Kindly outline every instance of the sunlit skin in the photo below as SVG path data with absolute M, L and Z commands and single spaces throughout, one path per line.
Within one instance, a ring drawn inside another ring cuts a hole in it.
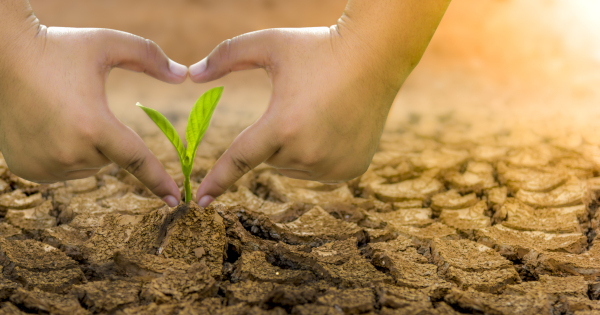
M 187 78 L 187 67 L 171 62 L 155 43 L 130 34 L 103 29 L 48 28 L 39 24 L 27 1 L 17 0 L 2 0 L 0 4 L 0 105 L 0 149 L 11 171 L 16 175 L 35 182 L 46 183 L 86 177 L 93 175 L 112 161 L 125 168 L 135 176 L 155 194 L 171 205 L 176 205 L 180 199 L 177 185 L 135 132 L 120 122 L 109 109 L 105 92 L 106 79 L 111 69 L 117 67 L 145 73 L 160 80 L 171 83 L 181 83 Z
M 337 24 L 328 28 L 272 29 L 242 35 L 222 43 L 204 60 L 190 67 L 190 77 L 197 83 L 210 82 L 231 72 L 262 67 L 268 72 L 273 89 L 269 107 L 260 119 L 240 134 L 202 182 L 197 194 L 200 206 L 206 206 L 244 174 L 262 162 L 267 162 L 286 176 L 324 182 L 340 182 L 359 176 L 366 170 L 378 144 L 392 102 L 404 81 L 419 61 L 451 0 L 351 0 Z M 117 67 L 145 73 L 165 82 L 180 83 L 187 79 L 187 68 L 172 61 L 152 42 L 130 34 L 106 29 L 47 28 L 40 24 L 26 0 L 3 0 L 0 4 L 0 141 L 0 149 L 11 171 L 18 176 L 37 182 L 52 182 L 90 176 L 112 161 L 126 169 L 172 207 L 180 201 L 179 190 L 174 182 L 136 134 L 117 119 L 108 107 L 105 92 L 106 79 L 111 69 Z
M 336 182 L 349 180 L 365 172 L 377 147 L 391 105 L 402 84 L 421 58 L 450 1 L 421 1 L 417 0 L 383 1 L 351 0 L 337 24 L 328 28 L 272 29 L 246 34 L 221 43 L 208 57 L 190 67 L 190 77 L 195 82 L 202 83 L 217 79 L 231 72 L 262 67 L 268 72 L 273 90 L 268 108 L 259 120 L 242 132 L 218 161 L 202 182 L 197 193 L 200 206 L 206 206 L 248 171 L 265 161 L 284 175 L 295 178 L 325 182 Z

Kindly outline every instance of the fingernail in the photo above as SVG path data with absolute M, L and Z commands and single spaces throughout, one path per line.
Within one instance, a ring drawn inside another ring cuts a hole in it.
M 204 196 L 199 200 L 198 205 L 203 208 L 208 206 L 209 205 L 214 201 L 214 198 L 211 196 L 208 195 Z
M 171 60 L 169 60 L 169 68 L 172 73 L 176 75 L 181 77 L 187 75 L 188 69 L 186 66 L 182 65 Z
M 190 75 L 194 76 L 198 76 L 199 75 L 206 70 L 207 66 L 207 60 L 205 57 L 204 59 L 197 63 L 189 67 Z
M 173 196 L 169 195 L 162 198 L 162 200 L 170 207 L 175 207 L 179 204 L 177 200 L 178 199 Z

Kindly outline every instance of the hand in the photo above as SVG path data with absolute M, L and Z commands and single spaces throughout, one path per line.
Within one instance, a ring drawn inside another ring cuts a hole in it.
M 102 29 L 46 28 L 36 20 L 11 40 L 11 46 L 1 46 L 0 75 L 0 149 L 11 171 L 16 175 L 38 183 L 46 183 L 87 177 L 93 175 L 112 161 L 128 171 L 171 206 L 176 206 L 181 198 L 177 185 L 135 132 L 120 122 L 109 109 L 105 92 L 105 83 L 110 70 L 116 67 L 144 73 L 163 81 L 171 83 L 181 83 L 187 78 L 187 68 L 168 59 L 161 49 L 153 42 L 124 32 Z
M 268 108 L 259 120 L 242 132 L 217 162 L 202 182 L 197 193 L 200 206 L 206 206 L 248 171 L 265 161 L 287 177 L 325 182 L 337 182 L 351 179 L 365 172 L 378 145 L 391 104 L 404 81 L 421 58 L 451 0 L 419 1 L 350 0 L 337 24 L 328 28 L 277 29 L 249 33 L 223 42 L 204 59 L 190 68 L 191 80 L 200 83 L 214 80 L 231 72 L 262 67 L 269 73 L 273 90 Z
M 267 111 L 256 122 L 241 133 L 217 162 L 202 182 L 197 193 L 201 206 L 206 206 L 243 175 L 264 161 L 286 176 L 329 183 L 349 180 L 365 172 L 377 147 L 392 102 L 409 70 L 403 71 L 401 80 L 394 79 L 363 43 L 349 33 L 341 34 L 338 27 L 324 28 L 316 28 L 267 30 L 246 34 L 221 43 L 207 58 L 190 67 L 190 76 L 194 82 L 205 82 L 217 79 L 231 72 L 261 67 L 266 69 L 272 82 L 273 91 Z

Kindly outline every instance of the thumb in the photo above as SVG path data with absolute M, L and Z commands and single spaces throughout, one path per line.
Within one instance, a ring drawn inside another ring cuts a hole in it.
M 234 141 L 228 150 L 220 157 L 206 177 L 202 181 L 196 195 L 198 203 L 201 207 L 206 207 L 217 197 L 223 193 L 242 176 L 272 156 L 280 148 L 265 120 L 261 119 L 243 131 Z
M 186 79 L 188 71 L 187 67 L 170 60 L 158 45 L 152 41 L 129 33 L 113 30 L 104 30 L 103 37 L 103 43 L 106 50 L 108 66 L 121 68 L 137 72 L 143 72 L 150 76 L 165 82 L 172 83 L 182 83 Z
M 279 34 L 277 30 L 262 30 L 241 35 L 224 41 L 220 44 L 204 59 L 190 67 L 190 77 L 193 82 L 200 83 L 211 81 L 220 78 L 233 71 L 247 70 L 269 66 L 273 47 L 277 47 L 275 43 Z
M 158 196 L 170 206 L 175 207 L 179 203 L 180 195 L 178 187 L 174 180 L 170 177 L 162 165 L 158 160 L 146 146 L 140 137 L 132 130 L 114 118 L 114 121 L 104 128 L 105 132 L 100 138 L 102 140 L 96 145 L 97 149 L 109 159 L 117 164 L 137 178 L 149 189 Z

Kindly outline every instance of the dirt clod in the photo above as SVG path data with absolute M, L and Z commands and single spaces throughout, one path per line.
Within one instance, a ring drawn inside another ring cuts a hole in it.
M 146 301 L 151 301 L 160 304 L 172 302 L 191 301 L 195 301 L 216 295 L 218 288 L 216 281 L 210 274 L 210 272 L 206 265 L 202 263 L 196 263 L 183 270 L 167 269 L 162 276 L 153 280 L 145 286 L 141 294 L 141 298 Z
M 113 281 L 106 280 L 102 281 L 89 282 L 88 284 L 74 286 L 72 290 L 72 294 L 77 297 L 81 304 L 93 312 L 113 312 L 125 307 L 137 305 L 139 302 L 139 296 L 141 289 L 141 283 L 128 281 L 119 280 Z
M 197 204 L 192 203 L 183 217 L 173 222 L 173 225 L 169 227 L 165 238 L 159 248 L 162 248 L 160 255 L 167 258 L 181 259 L 189 264 L 197 262 L 204 261 L 208 267 L 212 276 L 216 277 L 220 277 L 222 268 L 225 245 L 225 227 L 223 223 L 223 219 L 217 214 L 214 207 L 200 208 Z M 194 250 L 201 247 L 205 250 L 205 254 L 198 258 Z
M 32 240 L 7 240 L 0 238 L 0 264 L 3 266 L 2 275 L 8 279 L 18 283 L 29 289 L 37 288 L 42 290 L 62 292 L 68 289 L 72 285 L 85 282 L 84 276 L 76 261 L 73 260 L 59 250 L 49 245 Z

